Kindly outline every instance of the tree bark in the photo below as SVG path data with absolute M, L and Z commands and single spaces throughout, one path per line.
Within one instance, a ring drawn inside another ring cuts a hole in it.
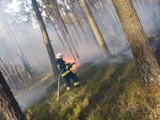
M 33 9 L 36 15 L 40 28 L 42 33 L 43 39 L 47 49 L 51 63 L 53 70 L 55 79 L 57 80 L 59 73 L 56 65 L 55 58 L 55 54 L 53 50 L 52 46 L 50 42 L 49 36 L 46 29 L 44 22 L 38 7 L 36 0 L 32 0 L 32 3 Z
M 86 1 L 87 0 L 80 0 L 80 1 L 85 12 L 91 26 L 93 30 L 98 42 L 100 46 L 104 52 L 106 54 L 110 54 L 110 52 L 105 42 L 101 32 L 100 31 L 100 30 L 97 25 L 96 22 L 93 17 L 90 10 L 88 5 Z
M 140 76 L 147 86 L 149 85 L 153 85 L 150 83 L 158 83 L 159 85 L 160 79 L 160 70 L 157 62 L 149 46 L 147 39 L 147 37 L 144 31 L 137 14 L 135 10 L 131 1 L 132 0 L 112 0 L 113 4 L 114 5 L 117 12 L 119 18 L 121 22 L 122 26 L 130 44 L 136 63 L 138 70 L 138 74 L 139 72 Z
M 0 109 L 3 113 L 5 118 L 7 119 L 5 120 L 25 120 L 25 117 L 23 113 L 22 113 L 20 108 L 10 89 L 3 76 L 1 72 L 0 73 Z

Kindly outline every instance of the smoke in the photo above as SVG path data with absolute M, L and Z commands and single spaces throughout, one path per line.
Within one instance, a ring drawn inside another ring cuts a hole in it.
M 105 57 L 99 46 L 95 40 L 93 35 L 91 35 L 91 31 L 86 31 L 86 37 L 83 33 L 79 27 L 77 27 L 78 32 L 82 38 L 80 39 L 78 34 L 75 31 L 73 25 L 67 25 L 74 45 L 79 54 L 80 58 L 75 61 L 78 67 L 86 63 L 97 64 L 105 60 L 109 63 L 113 63 L 124 62 L 127 58 L 133 57 L 121 25 L 117 16 L 114 8 L 110 0 L 106 4 L 106 0 L 102 0 L 100 1 L 105 4 L 100 4 L 98 9 L 98 13 L 94 13 L 92 12 L 96 20 L 106 42 L 110 50 L 113 55 L 120 53 L 127 56 L 121 56 L 116 58 L 114 57 Z M 29 23 L 25 23 L 13 24 L 13 21 L 16 20 L 10 11 L 6 12 L 6 10 L 1 9 L 0 12 L 0 55 L 3 60 L 6 64 L 12 63 L 14 67 L 17 65 L 22 65 L 19 54 L 20 54 L 17 45 L 18 44 L 31 65 L 38 71 L 42 71 L 46 73 L 51 70 L 51 66 L 46 48 L 44 44 L 41 32 L 38 26 L 35 22 Z M 18 102 L 22 108 L 22 110 L 26 110 L 30 106 L 38 100 L 42 98 L 47 94 L 46 90 L 51 83 L 53 82 L 53 78 L 47 79 L 38 80 L 32 85 L 28 88 L 24 88 L 14 92 L 16 98 Z M 67 46 L 66 42 L 68 38 L 63 38 L 58 27 L 57 29 L 64 42 L 65 46 L 63 46 L 51 24 L 47 24 L 47 28 L 55 54 L 60 52 L 64 54 L 68 58 L 73 59 L 72 55 L 71 55 L 69 50 L 66 46 Z M 150 31 L 154 31 L 155 28 L 150 17 L 153 12 L 147 9 L 148 13 L 146 15 L 146 9 L 145 4 L 141 4 L 137 2 L 141 7 L 139 10 L 137 5 L 136 8 L 141 19 L 141 21 L 148 35 L 150 35 Z M 73 60 L 65 60 L 69 62 L 73 62 Z M 32 18 L 32 21 L 35 21 L 35 18 Z M 75 23 L 75 26 L 78 26 L 78 23 Z M 41 70 L 40 66 L 43 66 Z M 17 12 L 13 14 L 18 14 Z
M 28 59 L 32 66 L 38 66 L 37 63 L 38 61 L 38 64 L 46 64 L 49 68 L 50 64 L 49 59 L 43 40 L 41 33 L 41 32 L 38 26 L 34 26 L 34 28 L 30 24 L 26 29 L 26 24 L 19 24 L 18 26 L 14 27 L 15 26 L 10 26 L 13 33 L 15 37 L 17 42 Z M 91 61 L 95 61 L 92 59 L 96 56 L 102 56 L 104 55 L 99 46 L 93 39 L 92 36 L 88 36 L 88 37 L 87 41 L 83 33 L 82 32 L 79 27 L 77 28 L 80 35 L 81 35 L 81 39 L 79 37 L 75 31 L 74 30 L 72 25 L 67 25 L 68 28 L 72 38 L 72 40 L 78 52 L 80 57 L 79 61 L 82 63 L 90 62 Z M 102 21 L 104 21 L 110 17 L 109 21 L 106 21 L 108 26 L 108 31 L 107 31 L 109 35 L 105 35 L 104 31 L 103 34 L 106 42 L 112 53 L 113 54 L 117 54 L 124 46 L 127 42 L 121 27 L 116 27 L 119 23 L 117 18 L 113 21 L 113 17 L 106 16 L 111 14 L 111 11 L 106 14 L 103 13 L 105 12 L 101 10 L 101 14 L 103 14 L 102 19 Z M 4 59 L 6 58 L 4 54 L 5 52 L 3 51 L 7 50 L 9 54 L 8 56 L 9 56 L 15 61 L 18 59 L 14 60 L 14 56 L 18 56 L 18 50 L 14 40 L 13 39 L 6 27 L 9 22 L 11 18 L 10 14 L 8 14 L 0 13 L 3 14 L 2 19 L 4 15 L 5 16 L 7 24 L 3 21 L 0 22 L 3 26 L 1 30 L 3 30 L 2 34 L 0 34 L 1 39 L 0 43 L 3 47 L 0 48 L 0 51 L 2 51 L 0 55 L 2 55 Z M 53 48 L 55 52 L 56 53 L 61 52 L 66 55 L 64 56 L 71 57 L 72 57 L 69 50 L 63 46 L 51 25 L 48 25 L 47 29 L 50 37 Z M 106 7 L 110 10 L 113 11 L 112 15 L 116 15 L 112 4 L 109 2 Z M 63 38 L 65 39 L 63 40 L 66 46 L 65 40 L 66 42 L 67 38 Z M 102 26 L 103 25 L 99 24 L 101 28 Z M 71 31 L 73 31 L 73 34 L 71 34 Z M 117 29 L 112 29 L 112 28 L 116 28 Z M 13 1 L 14 3 L 17 1 Z M 87 30 L 86 33 L 88 32 L 89 35 L 89 33 Z M 6 41 L 2 41 L 2 40 L 2 39 Z M 78 24 L 75 25 L 78 26 Z M 83 41 L 81 41 L 82 38 Z
M 34 90 L 36 89 L 27 90 L 18 92 L 20 94 L 16 95 L 15 96 L 15 97 L 19 104 L 22 110 L 23 111 L 27 110 L 28 107 L 30 107 L 35 103 L 44 97 L 46 93 L 44 90 L 44 88 L 37 88 L 39 89 Z
M 51 72 L 48 74 L 44 77 L 44 76 L 37 82 L 30 86 L 29 86 L 26 88 L 16 91 L 14 91 L 14 93 L 15 97 L 19 104 L 22 110 L 25 111 L 34 104 L 38 102 L 36 101 L 39 101 L 44 98 L 47 97 L 49 97 L 47 96 L 51 93 L 47 93 L 50 91 L 48 91 L 48 87 L 52 85 L 53 84 L 54 84 L 53 76 Z

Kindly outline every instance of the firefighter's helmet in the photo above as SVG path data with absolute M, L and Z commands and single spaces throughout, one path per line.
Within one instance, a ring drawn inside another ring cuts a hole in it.
M 57 54 L 55 59 L 62 59 L 63 55 L 62 53 L 59 53 Z

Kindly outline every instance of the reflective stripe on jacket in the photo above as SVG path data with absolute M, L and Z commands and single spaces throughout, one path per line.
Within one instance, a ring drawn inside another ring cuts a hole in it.
M 60 58 L 57 62 L 57 67 L 60 72 L 61 70 L 62 72 L 62 77 L 63 77 L 67 75 L 67 74 L 71 72 L 70 69 L 70 64 L 65 64 L 65 62 L 61 59 Z M 63 70 L 64 71 L 62 71 L 62 70 Z

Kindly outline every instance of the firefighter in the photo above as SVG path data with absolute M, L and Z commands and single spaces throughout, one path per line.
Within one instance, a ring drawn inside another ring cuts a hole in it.
M 62 53 L 58 53 L 56 56 L 56 59 L 55 57 L 57 64 L 58 70 L 60 71 L 61 75 L 65 80 L 66 84 L 66 89 L 68 92 L 71 88 L 71 84 L 70 79 L 72 79 L 74 83 L 74 86 L 79 86 L 79 81 L 77 75 L 70 70 L 75 63 L 70 64 L 72 63 L 65 63 L 65 61 L 63 59 L 63 54 Z

